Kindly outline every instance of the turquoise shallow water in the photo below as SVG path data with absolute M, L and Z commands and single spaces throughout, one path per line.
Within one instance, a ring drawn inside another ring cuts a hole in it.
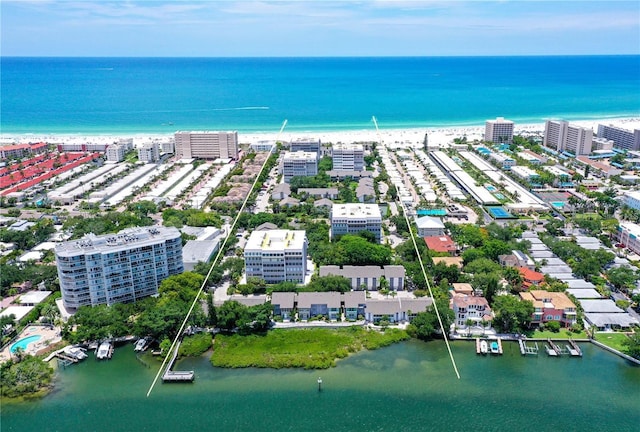
M 180 368 L 196 370 L 196 381 L 192 384 L 159 384 L 148 399 L 145 395 L 155 372 L 135 360 L 132 345 L 117 349 L 111 362 L 98 362 L 92 359 L 60 371 L 56 391 L 42 400 L 20 404 L 3 404 L 2 431 L 41 431 L 78 429 L 156 431 L 160 430 L 273 431 L 321 430 L 344 431 L 467 431 L 513 430 L 518 431 L 581 431 L 585 430 L 614 431 L 634 430 L 640 420 L 640 369 L 589 344 L 582 344 L 585 355 L 582 359 L 536 357 L 521 358 L 516 343 L 506 343 L 503 357 L 475 356 L 473 343 L 457 342 L 452 345 L 462 379 L 456 380 L 443 343 L 411 341 L 376 351 L 360 353 L 340 362 L 337 367 L 323 371 L 285 370 L 226 370 L 212 368 L 206 358 L 184 361 Z M 317 392 L 317 376 L 323 378 L 323 392 Z
M 482 124 L 486 119 L 504 116 L 518 122 L 539 122 L 547 118 L 586 119 L 640 115 L 640 56 L 559 56 L 555 57 L 398 57 L 368 58 L 0 58 L 2 95 L 0 125 L 3 133 L 119 133 L 138 132 L 169 133 L 179 129 L 236 129 L 242 132 L 278 131 L 284 120 L 289 119 L 287 130 L 337 130 L 373 128 L 371 117 L 376 116 L 382 128 L 423 127 Z

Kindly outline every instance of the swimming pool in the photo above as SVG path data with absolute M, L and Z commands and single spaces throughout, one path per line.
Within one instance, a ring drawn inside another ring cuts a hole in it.
M 558 202 L 551 202 L 551 204 L 553 207 L 560 208 L 560 209 L 564 208 L 565 204 L 565 202 L 561 202 L 557 201 Z
M 11 345 L 10 352 L 13 353 L 20 347 L 23 351 L 26 350 L 27 346 L 32 343 L 40 339 L 42 335 L 33 335 L 21 339 Z
M 492 185 L 487 185 L 485 186 L 487 190 L 491 192 L 494 192 L 498 189 Z
M 445 216 L 447 215 L 447 211 L 443 209 L 418 209 L 416 212 L 418 216 L 423 216 L 427 215 L 432 216 Z
M 505 199 L 505 196 L 503 194 L 499 193 L 494 193 L 494 195 L 497 199 L 501 200 Z

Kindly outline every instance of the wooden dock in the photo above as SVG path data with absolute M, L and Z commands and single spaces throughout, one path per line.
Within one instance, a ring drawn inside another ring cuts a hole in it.
M 176 346 L 171 359 L 168 365 L 166 370 L 162 377 L 163 382 L 193 382 L 195 377 L 194 371 L 172 371 L 171 369 L 174 365 L 177 358 L 180 345 L 179 341 Z
M 539 349 L 537 342 L 535 342 L 535 347 L 527 346 L 526 342 L 522 339 L 518 339 L 519 347 L 520 347 L 520 351 L 522 355 L 538 355 Z
M 580 348 L 576 342 L 571 339 L 569 339 L 569 344 L 567 347 L 571 356 L 577 356 L 582 357 L 582 352 Z
M 498 350 L 498 354 L 502 355 L 503 353 L 503 349 L 502 342 L 501 338 L 497 338 Z
M 549 356 L 554 357 L 558 356 L 557 352 L 551 347 L 549 345 L 545 344 L 544 346 L 546 351 L 548 355 Z

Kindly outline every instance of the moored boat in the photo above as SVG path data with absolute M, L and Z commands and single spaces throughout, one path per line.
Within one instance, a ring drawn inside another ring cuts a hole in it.
M 486 340 L 482 340 L 481 342 L 480 340 L 480 350 L 481 354 L 487 354 L 488 352 L 488 345 Z

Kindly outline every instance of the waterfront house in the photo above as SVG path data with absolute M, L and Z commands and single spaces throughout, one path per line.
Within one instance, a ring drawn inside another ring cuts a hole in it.
M 534 312 L 532 318 L 532 324 L 542 324 L 551 321 L 556 321 L 565 327 L 569 327 L 576 322 L 577 314 L 575 305 L 563 292 L 550 292 L 542 290 L 529 290 L 531 291 L 518 293 L 522 300 L 532 301 L 534 308 Z
M 273 292 L 271 296 L 271 303 L 273 311 L 274 317 L 281 317 L 285 321 L 291 320 L 293 317 L 295 297 L 295 292 Z
M 299 319 L 305 321 L 311 318 L 322 316 L 332 321 L 336 321 L 340 318 L 341 300 L 340 292 L 302 292 L 297 294 L 297 309 Z
M 383 279 L 388 282 L 388 289 L 395 291 L 404 290 L 405 268 L 401 265 L 375 266 L 337 266 L 330 265 L 319 267 L 319 274 L 321 277 L 331 275 L 344 277 L 350 280 L 351 286 L 353 290 L 378 290 Z
M 431 298 L 424 298 L 410 299 L 397 297 L 399 298 L 382 300 L 374 299 L 366 299 L 365 317 L 366 321 L 371 323 L 378 324 L 381 320 L 386 319 L 392 324 L 394 323 L 410 321 L 419 313 L 424 312 L 431 306 L 432 302 Z
M 364 291 L 354 291 L 350 292 L 347 292 L 342 295 L 344 306 L 344 312 L 346 320 L 357 320 L 359 316 L 364 316 L 365 312 L 366 296 Z
M 493 316 L 492 312 L 487 300 L 481 296 L 474 296 L 463 294 L 455 294 L 451 300 L 451 307 L 454 312 L 455 318 L 455 325 L 458 327 L 467 327 L 467 320 L 473 320 L 473 326 L 483 326 L 483 321 L 486 329 L 490 327 Z

